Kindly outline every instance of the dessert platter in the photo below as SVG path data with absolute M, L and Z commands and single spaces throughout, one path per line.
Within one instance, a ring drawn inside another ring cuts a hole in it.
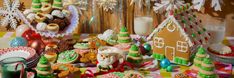
M 40 0 L 38 3 L 32 3 L 33 4 L 31 9 L 27 9 L 22 13 L 19 15 L 23 20 L 31 29 L 35 31 L 41 35 L 47 37 L 63 37 L 63 36 L 71 34 L 76 28 L 78 24 L 79 18 L 78 12 L 75 6 L 71 5 L 66 8 L 65 9 L 62 5 L 62 2 L 58 0 L 58 1 L 55 0 L 52 5 L 50 2 L 51 1 L 45 2 L 41 2 L 40 4 Z M 36 0 L 35 0 L 35 2 L 38 1 Z

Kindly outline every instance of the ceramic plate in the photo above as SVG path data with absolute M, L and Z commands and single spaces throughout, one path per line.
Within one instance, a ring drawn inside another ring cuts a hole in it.
M 22 57 L 26 59 L 26 61 L 30 61 L 34 59 L 34 57 L 38 57 L 38 55 L 37 55 L 35 50 L 33 48 L 25 47 L 15 47 L 17 48 L 12 48 L 0 49 L 0 60 L 2 60 L 6 58 L 13 57 Z

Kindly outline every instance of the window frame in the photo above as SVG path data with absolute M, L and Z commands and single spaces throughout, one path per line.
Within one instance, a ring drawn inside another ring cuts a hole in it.
M 154 40 L 153 45 L 158 48 L 163 48 L 165 44 L 164 39 L 159 37 L 155 37 Z
M 186 42 L 181 41 L 177 41 L 176 48 L 177 51 L 182 52 L 187 52 L 189 47 L 188 48 L 188 43 Z

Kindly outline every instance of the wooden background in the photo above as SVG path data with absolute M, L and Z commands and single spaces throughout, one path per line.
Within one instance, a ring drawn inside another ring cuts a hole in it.
M 143 6 L 143 9 L 138 9 L 140 8 L 136 5 L 130 5 L 130 1 L 132 0 L 117 0 L 118 2 L 123 4 L 122 6 L 124 11 L 122 13 L 116 12 L 119 10 L 116 10 L 116 9 L 111 12 L 109 11 L 110 12 L 103 11 L 103 9 L 96 5 L 95 12 L 94 14 L 93 12 L 92 5 L 91 7 L 92 1 L 93 0 L 88 0 L 89 2 L 89 6 L 87 11 L 83 11 L 79 21 L 79 25 L 75 32 L 76 33 L 80 34 L 81 33 L 101 33 L 107 29 L 112 29 L 116 31 L 119 31 L 119 27 L 122 26 L 126 26 L 129 30 L 130 33 L 134 33 L 133 28 L 133 20 L 135 16 L 152 16 L 154 20 L 153 26 L 154 24 L 155 28 L 162 20 L 158 20 L 163 18 L 158 14 L 155 14 L 152 10 L 152 5 L 150 11 L 148 11 L 146 7 Z M 234 36 L 234 1 L 232 0 L 224 0 L 224 4 L 225 4 L 222 8 L 223 11 L 221 12 L 213 12 L 212 8 L 206 8 L 206 10 L 201 11 L 206 13 L 207 14 L 202 13 L 198 14 L 199 16 L 202 20 L 204 24 L 213 23 L 218 23 L 224 21 L 226 22 L 226 35 L 229 36 Z M 30 8 L 31 4 L 31 0 L 20 0 L 20 1 L 25 3 L 26 8 Z M 0 27 L 0 31 L 5 31 L 7 30 L 3 27 Z M 0 6 L 2 6 L 3 0 L 0 0 Z M 94 21 L 90 21 L 93 16 L 95 16 Z M 209 7 L 210 4 L 207 4 L 205 5 Z M 149 13 L 151 14 L 147 14 L 147 10 Z M 118 20 L 122 18 L 122 21 Z

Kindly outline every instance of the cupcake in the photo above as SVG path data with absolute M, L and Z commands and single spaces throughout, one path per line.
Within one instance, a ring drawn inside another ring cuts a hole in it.
M 44 4 L 43 6 L 42 4 L 41 10 L 43 13 L 48 14 L 52 11 L 52 7 L 51 4 Z
M 35 20 L 38 22 L 43 22 L 46 18 L 46 16 L 42 13 L 37 13 L 35 16 Z
M 59 25 L 55 23 L 51 23 L 47 25 L 46 28 L 48 31 L 53 32 L 58 32 L 59 30 Z
M 41 22 L 36 25 L 36 29 L 40 31 L 45 31 L 46 29 L 47 24 L 43 22 Z

